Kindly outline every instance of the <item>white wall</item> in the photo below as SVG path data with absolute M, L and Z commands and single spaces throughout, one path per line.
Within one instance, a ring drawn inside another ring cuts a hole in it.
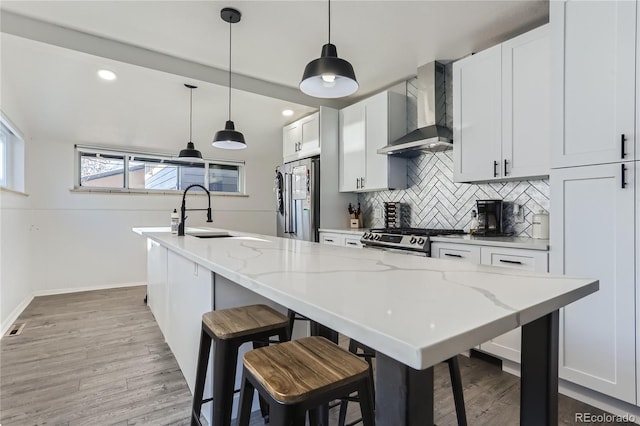
M 36 294 L 140 283 L 146 280 L 146 262 L 145 241 L 130 230 L 135 226 L 168 226 L 171 210 L 180 207 L 181 195 L 118 194 L 108 193 L 86 193 L 72 192 L 74 172 L 74 143 L 70 141 L 35 141 L 28 160 L 27 183 L 31 192 L 32 206 L 31 221 L 32 257 L 37 260 L 38 268 L 33 270 L 31 280 Z M 273 235 L 275 231 L 275 212 L 273 192 L 273 170 L 281 157 L 281 144 L 279 134 L 275 134 L 269 142 L 262 138 L 260 143 L 245 150 L 247 192 L 248 197 L 212 196 L 213 220 L 212 226 Z M 206 225 L 206 212 L 188 212 L 187 226 Z M 206 197 L 189 194 L 186 207 L 206 207 Z

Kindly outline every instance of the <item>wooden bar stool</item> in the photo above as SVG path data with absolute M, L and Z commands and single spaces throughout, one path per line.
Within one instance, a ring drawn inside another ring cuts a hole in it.
M 238 350 L 241 345 L 248 342 L 253 342 L 254 348 L 268 346 L 270 337 L 277 335 L 280 341 L 285 341 L 289 339 L 288 317 L 265 305 L 251 305 L 240 307 L 213 311 L 204 314 L 202 318 L 202 328 L 193 401 L 191 422 L 191 426 L 201 426 L 200 417 L 202 404 L 213 400 L 213 424 L 217 426 L 225 426 L 230 425 L 231 419 Z M 202 400 L 212 340 L 215 341 L 213 367 L 213 399 Z
M 374 426 L 373 399 L 370 390 L 369 366 L 366 362 L 322 337 L 313 336 L 250 351 L 245 354 L 243 360 L 243 375 L 237 426 L 248 426 L 250 417 L 254 389 L 269 403 L 270 422 L 271 426 L 304 426 L 307 410 L 311 426 L 316 425 L 317 411 L 320 407 L 337 398 L 346 397 L 354 392 L 358 392 L 364 426 Z

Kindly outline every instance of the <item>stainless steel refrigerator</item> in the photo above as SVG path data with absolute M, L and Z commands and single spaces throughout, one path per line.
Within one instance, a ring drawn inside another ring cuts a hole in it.
M 277 218 L 277 233 L 279 237 L 296 239 L 315 242 L 319 241 L 318 231 L 320 214 L 320 161 L 319 157 L 313 157 L 283 164 L 276 169 L 275 186 Z

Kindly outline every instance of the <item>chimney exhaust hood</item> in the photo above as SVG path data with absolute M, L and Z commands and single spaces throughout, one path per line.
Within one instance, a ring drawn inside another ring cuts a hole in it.
M 417 99 L 417 116 L 418 128 L 404 136 L 377 150 L 378 154 L 396 155 L 406 157 L 414 157 L 419 155 L 423 152 L 439 152 L 452 149 L 452 130 L 446 126 L 446 88 L 445 67 L 442 63 L 435 61 L 418 68 L 417 81 L 418 94 Z

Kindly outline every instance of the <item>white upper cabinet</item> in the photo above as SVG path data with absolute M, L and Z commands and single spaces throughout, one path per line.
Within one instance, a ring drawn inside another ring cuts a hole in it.
M 320 154 L 319 117 L 319 111 L 313 114 L 288 125 L 283 128 L 283 161 L 288 162 L 303 158 L 314 156 Z
M 496 46 L 453 63 L 453 131 L 454 181 L 461 182 L 489 180 L 500 176 L 501 155 L 500 151 L 501 133 L 501 46 Z
M 340 110 L 340 192 L 358 192 L 407 188 L 407 159 L 379 154 L 376 151 L 407 133 L 406 108 L 406 91 L 404 83 Z
M 360 189 L 360 179 L 365 175 L 366 148 L 365 133 L 365 107 L 364 102 L 359 102 L 343 109 L 339 113 L 339 126 L 340 134 L 339 138 L 340 148 L 339 154 L 340 164 L 339 169 L 340 171 L 339 184 L 340 191 L 354 191 Z
M 553 47 L 553 81 L 552 168 L 608 163 L 635 159 L 634 117 L 636 42 L 636 13 L 637 3 L 633 1 L 571 1 L 552 1 L 550 6 L 553 25 L 552 43 Z
M 486 181 L 529 178 L 549 175 L 550 111 L 550 64 L 549 27 L 545 25 L 501 44 L 453 63 L 454 143 L 454 179 L 458 182 Z
M 551 63 L 549 25 L 545 25 L 506 42 L 502 43 L 502 176 L 518 178 L 549 175 L 550 165 L 550 149 Z

